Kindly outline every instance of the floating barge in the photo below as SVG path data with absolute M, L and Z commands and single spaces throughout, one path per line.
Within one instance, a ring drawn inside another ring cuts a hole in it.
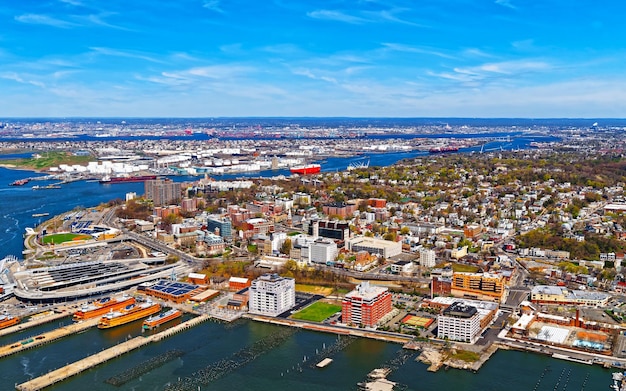
M 316 364 L 316 367 L 319 368 L 323 368 L 329 365 L 333 360 L 330 358 L 324 358 L 323 360 Z

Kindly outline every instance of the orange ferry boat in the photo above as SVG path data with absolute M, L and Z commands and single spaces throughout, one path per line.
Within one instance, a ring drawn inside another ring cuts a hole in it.
M 172 309 L 160 314 L 154 315 L 143 321 L 143 329 L 149 330 L 159 326 L 164 323 L 182 316 L 182 311 L 176 309 Z
M 6 328 L 14 325 L 20 322 L 20 318 L 11 316 L 9 315 L 0 315 L 0 329 Z
M 124 297 L 120 300 L 115 298 L 105 297 L 91 304 L 83 305 L 80 310 L 73 314 L 73 321 L 78 321 L 102 316 L 111 310 L 115 311 L 135 303 L 135 299 L 132 297 Z
M 98 328 L 103 329 L 111 328 L 137 320 L 149 316 L 158 312 L 161 310 L 160 304 L 149 301 L 139 304 L 131 304 L 118 311 L 112 311 L 102 316 L 98 324 Z

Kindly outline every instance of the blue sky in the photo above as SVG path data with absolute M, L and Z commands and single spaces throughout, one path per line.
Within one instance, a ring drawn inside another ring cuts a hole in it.
M 0 116 L 105 116 L 160 117 L 275 116 L 438 117 L 626 117 L 626 30 L 622 19 L 626 13 L 626 1 L 559 0 L 275 0 L 21 0 L 0 3 Z

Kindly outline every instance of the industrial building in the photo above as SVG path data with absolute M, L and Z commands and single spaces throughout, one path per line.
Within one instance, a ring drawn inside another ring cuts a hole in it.
M 600 292 L 576 290 L 568 290 L 566 287 L 539 285 L 534 287 L 531 292 L 531 299 L 532 303 L 545 304 L 572 305 L 580 305 L 598 307 L 602 307 L 607 305 L 610 298 L 610 295 Z
M 346 324 L 361 325 L 369 327 L 375 327 L 379 320 L 392 310 L 392 299 L 391 295 L 386 287 L 371 286 L 368 281 L 364 281 L 356 287 L 356 289 L 346 294 L 342 302 L 342 323 Z
M 389 258 L 398 255 L 402 253 L 402 245 L 400 242 L 396 242 L 372 238 L 366 237 L 357 237 L 346 240 L 346 250 L 353 252 L 365 251 L 371 254 L 379 255 L 385 258 Z
M 295 280 L 291 278 L 282 277 L 277 274 L 271 274 L 267 273 L 252 281 L 249 291 L 249 312 L 253 314 L 272 316 L 277 316 L 295 306 Z

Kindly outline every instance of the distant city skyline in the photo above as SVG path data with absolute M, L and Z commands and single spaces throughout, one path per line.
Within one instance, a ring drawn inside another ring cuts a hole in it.
M 8 2 L 0 7 L 0 117 L 409 117 L 626 118 L 626 76 L 623 71 L 626 36 L 621 19 L 626 12 L 626 3 L 552 0 L 540 1 L 504 0 L 376 0 L 276 1 L 210 0 L 151 1 L 51 0 L 40 2 Z

